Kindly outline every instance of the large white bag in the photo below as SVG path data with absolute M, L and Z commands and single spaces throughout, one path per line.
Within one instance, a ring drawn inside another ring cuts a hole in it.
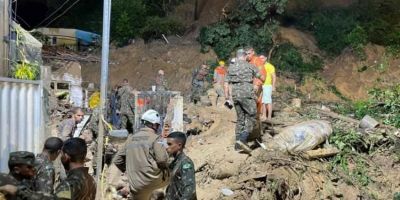
M 332 127 L 328 121 L 318 120 L 312 120 L 308 121 L 284 128 L 278 135 L 274 136 L 273 141 L 278 149 L 286 151 L 293 153 L 296 153 L 314 149 L 318 145 L 324 142 L 332 133 Z

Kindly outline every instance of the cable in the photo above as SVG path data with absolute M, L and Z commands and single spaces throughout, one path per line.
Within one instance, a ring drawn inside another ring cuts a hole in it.
M 31 27 L 23 18 L 16 14 L 16 12 L 12 11 L 15 15 L 18 19 L 19 18 L 18 22 L 20 20 L 22 22 L 30 28 Z
M 47 23 L 45 27 L 46 27 L 56 20 L 57 19 L 63 15 L 77 3 L 81 0 L 76 0 L 75 2 L 62 13 L 56 17 L 51 21 L 48 23 Z
M 47 20 L 55 14 L 62 8 L 63 8 L 65 4 L 66 4 L 71 0 L 66 0 L 64 3 L 53 12 L 43 20 L 37 25 L 36 24 L 36 28 L 37 28 L 41 25 Z

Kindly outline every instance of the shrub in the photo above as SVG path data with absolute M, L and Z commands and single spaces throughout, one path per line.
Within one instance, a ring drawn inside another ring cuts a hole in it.
M 114 0 L 112 3 L 111 34 L 112 38 L 119 46 L 125 45 L 130 39 L 135 37 L 139 35 L 140 28 L 144 26 L 146 15 L 146 7 L 142 0 Z
M 368 37 L 366 31 L 360 26 L 356 26 L 347 36 L 347 43 L 351 46 L 355 53 L 355 54 L 361 58 L 365 59 L 366 55 L 364 49 L 364 48 L 368 41 Z
M 277 28 L 278 22 L 274 20 L 278 15 L 283 13 L 287 0 L 248 0 L 250 1 L 245 1 L 224 20 L 203 28 L 201 31 L 198 39 L 202 46 L 202 51 L 206 52 L 212 47 L 220 59 L 227 59 L 236 48 L 250 46 L 254 47 L 258 53 L 265 53 L 271 47 L 272 41 L 272 37 Z
M 176 20 L 171 18 L 163 18 L 156 16 L 152 16 L 154 17 L 148 17 L 144 26 L 140 31 L 140 36 L 146 41 L 148 41 L 154 38 L 161 38 L 163 34 L 167 35 L 178 34 L 182 33 L 184 31 L 184 27 L 183 24 Z
M 322 67 L 322 60 L 316 56 L 312 56 L 310 60 L 308 62 L 304 60 L 300 52 L 293 45 L 286 43 L 279 46 L 273 55 L 271 59 L 271 62 L 281 70 L 284 71 L 293 72 L 298 74 L 302 76 L 307 73 L 311 73 L 321 69 Z

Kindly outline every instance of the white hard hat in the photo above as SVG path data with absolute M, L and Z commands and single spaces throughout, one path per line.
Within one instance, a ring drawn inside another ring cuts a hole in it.
M 159 113 L 156 111 L 151 109 L 149 110 L 148 110 L 144 113 L 143 114 L 141 118 L 141 120 L 149 122 L 153 124 L 160 124 L 161 121 Z

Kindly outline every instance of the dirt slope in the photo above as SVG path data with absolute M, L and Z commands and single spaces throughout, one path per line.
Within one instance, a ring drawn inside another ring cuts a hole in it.
M 385 87 L 399 83 L 398 78 L 400 75 L 400 59 L 392 56 L 388 53 L 385 50 L 382 46 L 374 45 L 368 45 L 365 47 L 366 57 L 365 61 L 360 59 L 349 50 L 344 51 L 342 54 L 330 62 L 328 61 L 325 69 L 322 74 L 329 84 L 334 85 L 341 94 L 352 100 L 360 100 L 368 98 L 368 91 L 375 87 Z
M 200 47 L 198 44 L 175 37 L 169 37 L 170 44 L 167 44 L 163 41 L 156 41 L 145 45 L 142 40 L 137 41 L 133 44 L 120 48 L 113 48 L 110 52 L 110 61 L 116 63 L 109 66 L 109 76 L 110 84 L 114 85 L 121 82 L 123 78 L 127 78 L 132 86 L 138 90 L 150 90 L 158 70 L 162 69 L 164 70 L 171 90 L 176 90 L 186 92 L 190 89 L 192 74 L 193 69 L 205 61 L 210 60 L 215 60 L 216 56 L 212 52 L 205 54 L 199 53 Z M 99 84 L 100 78 L 100 64 L 84 63 L 82 67 L 83 80 Z

